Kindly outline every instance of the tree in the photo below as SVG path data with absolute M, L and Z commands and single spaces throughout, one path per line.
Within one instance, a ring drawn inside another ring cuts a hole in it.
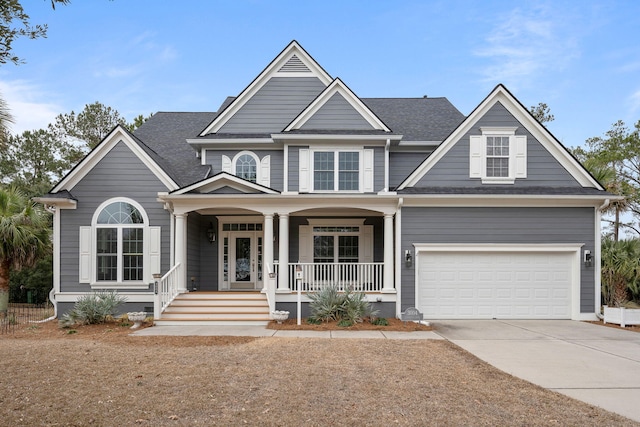
M 0 64 L 4 64 L 8 62 L 12 62 L 17 65 L 25 62 L 17 56 L 12 55 L 13 43 L 17 38 L 24 37 L 31 39 L 36 39 L 42 37 L 46 37 L 48 28 L 46 24 L 42 25 L 41 24 L 31 25 L 30 18 L 25 12 L 19 0 L 2 0 L 0 3 Z M 54 10 L 57 3 L 63 5 L 68 4 L 71 0 L 51 0 L 51 5 Z
M 80 150 L 75 153 L 79 158 L 70 160 L 75 163 L 86 152 L 86 148 L 93 149 L 115 126 L 119 124 L 127 126 L 126 120 L 120 115 L 118 111 L 110 107 L 104 105 L 97 101 L 93 103 L 85 105 L 84 109 L 78 114 L 73 111 L 67 114 L 61 114 L 56 117 L 55 122 L 49 126 L 49 131 L 53 133 L 58 139 L 66 140 L 67 144 L 76 145 Z
M 18 271 L 26 267 L 31 267 L 42 257 L 51 252 L 51 246 L 48 216 L 42 208 L 33 202 L 20 191 L 13 187 L 0 188 L 0 318 L 6 317 L 8 306 L 10 274 L 12 270 Z
M 573 150 L 575 156 L 585 164 L 595 177 L 597 170 L 608 170 L 608 177 L 606 181 L 600 181 L 608 192 L 621 196 L 622 200 L 612 201 L 609 210 L 613 215 L 613 219 L 605 219 L 612 224 L 614 240 L 619 240 L 621 230 L 626 230 L 634 232 L 640 235 L 640 226 L 637 225 L 637 221 L 640 217 L 640 120 L 636 124 L 634 130 L 629 130 L 623 121 L 618 121 L 606 132 L 605 137 L 597 137 L 589 138 L 586 142 L 586 148 L 578 148 Z M 623 216 L 627 211 L 633 215 L 634 221 L 630 222 L 623 221 Z
M 555 119 L 554 115 L 550 113 L 550 109 L 546 103 L 541 102 L 536 106 L 531 106 L 529 110 L 534 117 L 541 123 L 551 122 Z
M 153 116 L 153 113 L 146 117 L 145 117 L 141 114 L 135 117 L 132 122 L 127 125 L 128 131 L 133 132 L 142 125 Z

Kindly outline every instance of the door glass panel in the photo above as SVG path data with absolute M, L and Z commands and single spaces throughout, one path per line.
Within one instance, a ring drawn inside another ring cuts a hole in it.
M 236 249 L 235 254 L 236 262 L 235 281 L 251 281 L 251 237 L 236 237 Z

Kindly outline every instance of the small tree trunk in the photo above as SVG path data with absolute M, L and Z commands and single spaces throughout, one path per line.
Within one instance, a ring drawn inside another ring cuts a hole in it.
M 8 311 L 9 289 L 9 282 L 10 264 L 9 260 L 4 259 L 0 261 L 0 319 L 5 319 Z
M 620 217 L 620 210 L 617 206 L 615 212 L 614 232 L 614 241 L 617 242 L 619 241 L 619 237 Z

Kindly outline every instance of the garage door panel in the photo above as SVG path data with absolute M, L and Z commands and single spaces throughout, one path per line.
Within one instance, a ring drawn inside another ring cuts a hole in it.
M 418 269 L 418 298 L 417 305 L 427 318 L 543 318 L 566 319 L 571 317 L 570 303 L 571 269 L 573 258 L 570 253 L 554 253 L 526 252 L 510 253 L 498 251 L 494 252 L 482 252 L 428 253 L 420 255 Z

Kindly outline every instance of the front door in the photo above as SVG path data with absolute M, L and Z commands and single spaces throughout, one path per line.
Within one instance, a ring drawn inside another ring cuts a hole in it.
M 234 290 L 253 290 L 258 288 L 258 283 L 261 279 L 259 272 L 261 271 L 261 259 L 258 242 L 262 239 L 257 237 L 255 232 L 231 232 L 229 238 L 229 289 Z

